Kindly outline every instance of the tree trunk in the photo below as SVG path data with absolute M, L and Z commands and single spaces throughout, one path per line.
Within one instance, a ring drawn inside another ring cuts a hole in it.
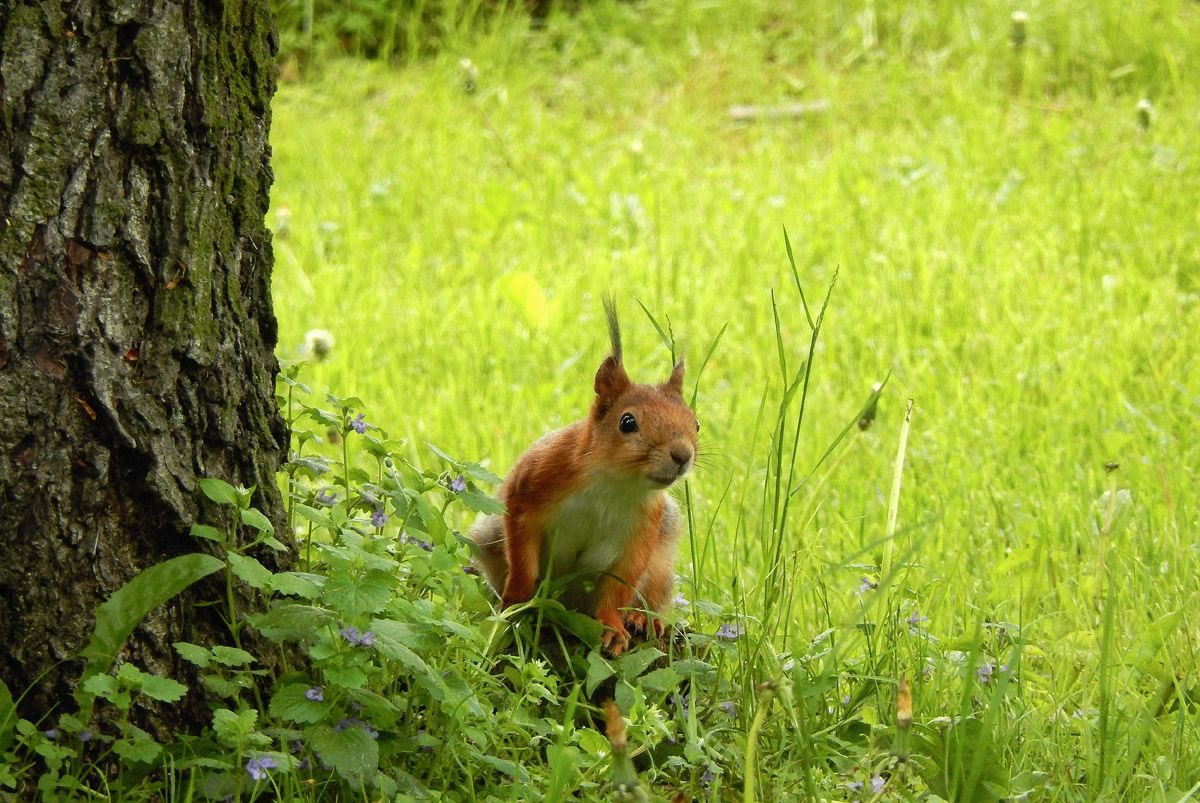
M 267 1 L 169 0 L 0 0 L 0 198 L 0 580 L 0 674 L 15 694 L 30 690 L 22 709 L 34 717 L 67 700 L 83 663 L 76 658 L 93 628 L 95 608 L 141 569 L 200 547 L 187 525 L 224 516 L 199 497 L 196 480 L 210 475 L 257 488 L 255 504 L 277 523 L 283 519 L 275 474 L 286 449 L 286 429 L 274 402 L 276 324 L 270 300 L 272 245 L 264 222 L 271 179 L 268 138 L 276 41 Z M 153 612 L 132 635 L 122 656 L 155 673 L 190 678 L 170 646 L 174 641 L 227 642 L 215 608 L 193 606 L 208 594 L 202 588 Z M 159 729 L 194 730 L 201 703 L 192 692 L 182 704 L 154 714 Z

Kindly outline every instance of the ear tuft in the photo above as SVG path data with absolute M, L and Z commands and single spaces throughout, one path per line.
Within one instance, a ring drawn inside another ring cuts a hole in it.
M 683 393 L 683 383 L 685 368 L 685 361 L 681 356 L 674 367 L 665 387 L 669 390 L 681 396 Z
M 601 364 L 595 376 L 594 389 L 599 401 L 606 407 L 628 388 L 630 380 L 618 357 L 610 354 Z

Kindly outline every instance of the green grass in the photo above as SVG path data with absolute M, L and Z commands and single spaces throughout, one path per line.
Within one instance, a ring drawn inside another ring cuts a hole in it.
M 1193 2 L 1047 2 L 1031 5 L 1025 50 L 1009 47 L 1010 4 L 866 3 L 786 9 L 771 3 L 600 3 L 534 31 L 521 17 L 501 14 L 436 57 L 397 68 L 351 61 L 325 61 L 279 91 L 273 119 L 276 243 L 275 300 L 283 357 L 296 356 L 307 329 L 328 328 L 338 341 L 331 357 L 308 370 L 316 385 L 365 399 L 372 420 L 407 440 L 410 460 L 435 465 L 427 441 L 505 472 L 531 440 L 584 414 L 606 342 L 600 296 L 611 289 L 624 313 L 627 361 L 635 378 L 665 379 L 670 359 L 634 299 L 671 324 L 694 371 L 723 326 L 728 328 L 700 380 L 697 406 L 710 459 L 689 481 L 692 534 L 678 566 L 688 593 L 744 613 L 749 623 L 735 677 L 749 687 L 789 669 L 793 699 L 769 710 L 758 738 L 758 787 L 765 800 L 816 791 L 836 799 L 888 763 L 899 674 L 913 678 L 914 752 L 949 765 L 966 756 L 940 794 L 962 797 L 1033 787 L 1036 800 L 1176 799 L 1200 785 L 1200 739 L 1196 731 L 1197 620 L 1200 347 L 1200 171 L 1199 8 Z M 810 332 L 783 245 L 786 226 L 812 314 L 839 271 L 814 355 L 797 450 L 792 450 L 800 396 L 779 416 L 778 400 L 809 352 Z M 914 399 L 890 574 L 879 571 L 905 399 Z M 775 484 L 796 486 L 889 373 L 874 426 L 849 434 L 782 510 Z M 730 105 L 828 100 L 830 109 L 785 122 L 733 123 Z M 709 736 L 742 753 L 755 707 L 747 697 L 731 727 Z M 884 795 L 915 794 L 937 784 L 897 768 Z M 1141 130 L 1134 105 L 1145 96 L 1155 104 L 1151 127 Z M 1018 667 L 980 684 L 977 666 Z M 475 92 L 464 91 L 464 57 L 477 69 Z M 974 721 L 941 735 L 944 718 Z M 660 792 L 678 775 L 658 767 Z M 864 575 L 880 588 L 856 595 Z

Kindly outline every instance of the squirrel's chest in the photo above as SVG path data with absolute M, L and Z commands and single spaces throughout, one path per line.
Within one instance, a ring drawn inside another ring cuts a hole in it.
M 625 552 L 629 542 L 643 524 L 648 507 L 645 493 L 613 484 L 596 483 L 567 497 L 549 521 L 546 530 L 547 549 L 543 557 L 544 564 L 550 564 L 553 577 L 574 573 L 594 573 L 608 571 Z

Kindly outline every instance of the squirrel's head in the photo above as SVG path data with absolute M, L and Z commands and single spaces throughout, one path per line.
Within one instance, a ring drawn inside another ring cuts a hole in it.
M 595 399 L 590 420 L 593 434 L 591 448 L 598 463 L 656 489 L 666 488 L 689 472 L 695 461 L 699 426 L 696 415 L 683 398 L 684 361 L 680 359 L 665 382 L 656 386 L 631 382 L 622 363 L 620 335 L 615 309 L 607 299 L 605 305 L 613 348 L 612 354 L 601 363 L 595 378 Z

